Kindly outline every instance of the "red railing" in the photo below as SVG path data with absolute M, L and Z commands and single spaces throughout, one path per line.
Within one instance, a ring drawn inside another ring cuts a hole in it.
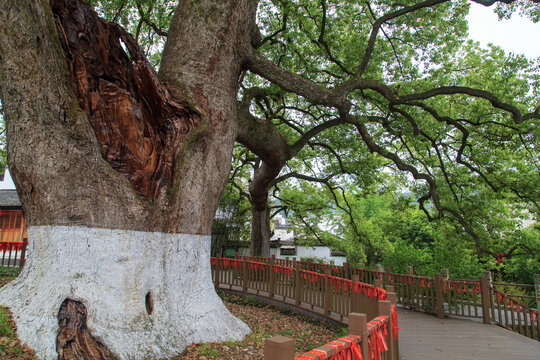
M 0 266 L 9 267 L 22 267 L 26 261 L 26 252 L 28 241 L 0 241 L 0 255 L 1 257 L 0 262 Z
M 341 319 L 350 311 L 354 311 L 350 305 L 355 292 L 350 293 L 346 280 L 368 284 L 378 287 L 391 287 L 397 298 L 397 302 L 415 311 L 420 311 L 436 315 L 442 318 L 446 316 L 454 316 L 476 318 L 482 318 L 485 324 L 493 322 L 510 330 L 540 341 L 538 318 L 535 311 L 520 302 L 520 309 L 529 309 L 518 314 L 514 311 L 513 320 L 510 312 L 503 310 L 505 306 L 509 309 L 509 300 L 502 302 L 498 301 L 495 288 L 491 287 L 486 278 L 482 277 L 478 280 L 444 279 L 438 274 L 434 277 L 418 276 L 394 273 L 389 270 L 381 271 L 349 267 L 347 263 L 342 266 L 314 263 L 309 261 L 305 262 L 287 259 L 257 258 L 260 262 L 267 263 L 273 261 L 280 266 L 304 270 L 321 274 L 328 274 L 330 282 L 334 278 L 341 278 L 341 284 L 337 282 L 330 284 L 335 287 L 332 303 L 330 310 L 339 314 Z M 306 284 L 309 289 L 307 296 L 310 302 L 313 297 L 319 307 L 323 305 L 320 285 L 317 281 L 314 285 Z M 504 294 L 503 298 L 508 299 L 512 298 L 513 304 L 518 303 L 514 296 Z M 525 286 L 523 285 L 493 283 L 497 285 Z M 295 294 L 287 293 L 288 298 Z M 239 257 L 243 259 L 252 259 L 249 257 Z M 525 321 L 526 316 L 529 320 Z
M 343 273 L 343 267 L 316 265 L 293 261 L 284 262 L 271 258 L 255 258 L 229 259 L 217 257 L 211 259 L 213 280 L 216 288 L 256 295 L 312 312 L 318 315 L 343 323 L 347 321 L 351 324 L 351 318 L 354 314 L 363 313 L 365 331 L 357 335 L 366 337 L 354 344 L 354 336 L 337 339 L 326 347 L 328 357 L 337 354 L 351 354 L 357 346 L 363 346 L 362 352 L 369 357 L 369 351 L 379 357 L 383 352 L 382 359 L 398 359 L 397 336 L 389 338 L 389 333 L 397 332 L 397 314 L 391 306 L 391 300 L 395 306 L 396 295 L 376 285 L 359 282 L 355 275 L 353 280 L 335 276 L 335 273 Z M 388 355 L 387 349 L 378 345 L 392 343 L 392 355 Z M 318 352 L 322 354 L 325 349 L 314 349 L 308 357 Z M 390 332 L 386 329 L 391 318 L 394 325 Z M 377 335 L 379 330 L 384 333 L 384 340 L 381 344 L 381 335 Z M 267 359 L 274 359 L 273 355 Z

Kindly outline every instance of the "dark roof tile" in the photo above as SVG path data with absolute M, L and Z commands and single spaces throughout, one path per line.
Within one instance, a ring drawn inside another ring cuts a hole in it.
M 16 190 L 0 190 L 0 207 L 20 207 L 21 205 L 18 195 Z

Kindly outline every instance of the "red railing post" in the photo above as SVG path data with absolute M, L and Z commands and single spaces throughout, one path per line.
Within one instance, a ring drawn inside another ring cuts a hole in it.
M 435 281 L 436 295 L 437 317 L 442 318 L 444 318 L 444 304 L 443 291 L 444 283 L 440 274 L 435 274 Z
M 480 276 L 480 293 L 481 297 L 482 309 L 483 320 L 484 324 L 489 324 L 491 323 L 490 312 L 490 290 L 488 282 L 486 276 L 482 276 L 481 278 Z
M 278 335 L 273 337 L 265 340 L 264 345 L 264 360 L 294 360 L 295 355 L 295 351 L 294 340 L 289 338 Z

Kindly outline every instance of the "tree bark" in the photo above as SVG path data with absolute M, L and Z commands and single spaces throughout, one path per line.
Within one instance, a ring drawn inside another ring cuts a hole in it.
M 250 254 L 253 256 L 259 256 L 270 257 L 270 239 L 271 237 L 270 220 L 268 205 L 262 209 L 257 208 L 256 206 L 252 205 L 252 215 L 251 238 L 251 243 Z
M 67 353 L 79 360 L 94 349 L 57 353 L 56 349 L 77 348 L 72 340 L 77 338 L 88 344 L 90 337 L 121 359 L 161 358 L 176 355 L 189 343 L 242 338 L 249 330 L 245 324 L 230 315 L 213 290 L 209 266 L 210 236 L 212 221 L 229 173 L 232 148 L 236 134 L 236 98 L 239 77 L 250 43 L 249 35 L 254 24 L 257 1 L 231 0 L 181 1 L 171 25 L 159 74 L 155 74 L 131 37 L 116 25 L 100 20 L 84 3 L 68 0 L 0 2 L 0 83 L 8 136 L 8 161 L 29 225 L 29 246 L 28 261 L 20 277 L 0 291 L 0 302 L 11 307 L 18 326 L 18 335 L 44 359 L 52 359 Z M 57 317 L 66 298 L 79 302 L 87 311 L 86 331 L 73 336 L 58 335 Z
M 273 180 L 275 180 L 284 165 L 276 162 L 274 164 L 263 161 L 261 166 L 254 171 L 253 181 L 250 184 L 249 189 L 252 212 L 251 245 L 250 254 L 253 256 L 270 256 L 270 239 L 271 235 L 270 222 L 270 217 L 268 205 L 268 192 L 271 186 Z

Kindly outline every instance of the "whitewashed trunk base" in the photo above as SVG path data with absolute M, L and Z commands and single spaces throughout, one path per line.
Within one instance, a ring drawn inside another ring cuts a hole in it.
M 67 298 L 80 301 L 86 306 L 88 313 L 87 325 L 91 333 L 122 359 L 140 359 L 169 357 L 178 354 L 190 343 L 232 340 L 240 340 L 250 332 L 248 326 L 230 314 L 214 291 L 209 263 L 210 235 L 171 234 L 61 226 L 40 226 L 28 228 L 29 241 L 28 260 L 20 276 L 0 290 L 0 303 L 10 307 L 16 322 L 20 339 L 34 349 L 39 357 L 45 360 L 57 359 L 55 344 L 58 331 L 57 315 L 61 304 Z M 153 302 L 153 313 L 148 315 L 145 299 L 150 292 Z

